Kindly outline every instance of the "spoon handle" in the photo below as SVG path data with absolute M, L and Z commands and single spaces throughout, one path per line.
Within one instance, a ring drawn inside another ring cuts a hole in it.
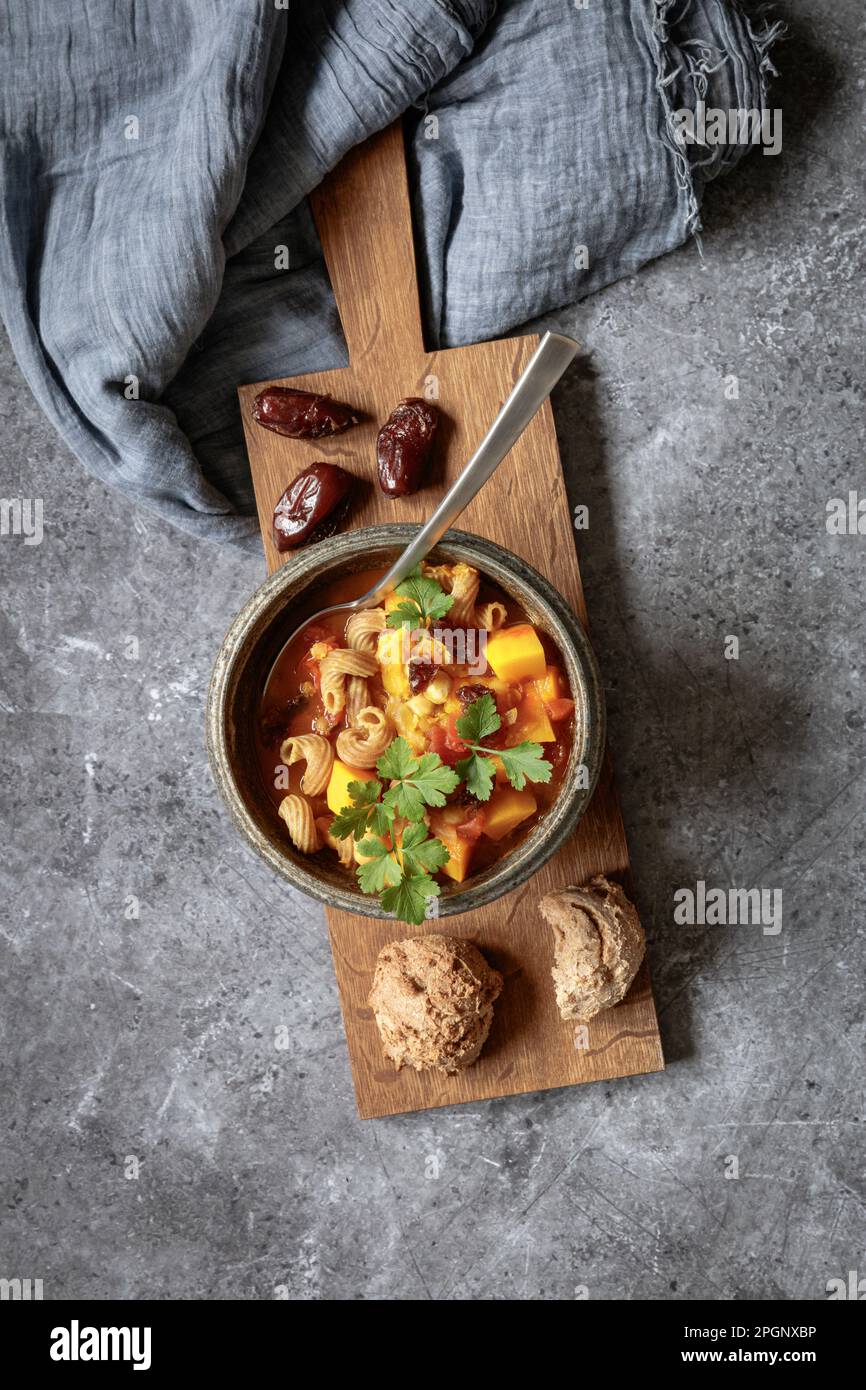
M 579 344 L 567 337 L 547 332 L 478 448 L 434 513 L 375 587 L 357 606 L 365 606 L 399 583 L 431 550 L 488 480 L 526 428 L 579 350 Z

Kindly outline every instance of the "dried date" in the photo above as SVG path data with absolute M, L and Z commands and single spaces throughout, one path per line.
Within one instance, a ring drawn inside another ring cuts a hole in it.
M 272 386 L 262 391 L 255 399 L 253 410 L 253 420 L 264 428 L 294 439 L 314 440 L 341 433 L 358 423 L 358 417 L 352 408 L 326 395 L 284 387 Z
M 484 696 L 492 693 L 488 687 L 479 683 L 480 684 L 469 684 L 461 685 L 456 691 L 456 696 L 465 710 Z
M 412 694 L 423 693 L 441 669 L 439 665 L 420 659 L 410 661 L 408 668 L 408 675 L 409 683 Z
M 276 546 L 282 552 L 296 548 L 310 541 L 316 541 L 334 532 L 347 513 L 355 480 L 353 476 L 340 467 L 324 462 L 317 462 L 295 477 L 276 504 L 273 522 L 273 533 Z
M 381 489 L 387 496 L 398 497 L 414 493 L 420 487 L 431 452 L 438 423 L 439 412 L 436 406 L 421 398 L 407 398 L 399 403 L 379 432 L 377 443 L 378 476 Z

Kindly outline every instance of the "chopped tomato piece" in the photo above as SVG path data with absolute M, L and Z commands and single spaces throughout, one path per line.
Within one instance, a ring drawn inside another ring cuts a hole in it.
M 321 648 L 325 647 L 330 651 L 338 649 L 339 644 L 335 636 L 324 629 L 311 629 L 309 634 L 312 638 L 311 647 L 305 654 L 299 664 L 301 671 L 309 676 L 316 692 L 320 689 L 320 673 L 319 664 L 321 657 L 321 650 L 318 657 L 313 657 L 312 648 L 317 645 Z
M 316 642 L 324 642 L 335 646 L 339 645 L 333 632 L 322 625 L 318 624 L 313 624 L 304 630 L 303 636 L 308 651 Z
M 484 830 L 485 818 L 485 812 L 479 806 L 467 820 L 457 825 L 456 832 L 460 838 L 470 843 L 477 842 Z
M 434 723 L 430 729 L 429 738 L 429 748 L 432 753 L 438 754 L 443 763 L 453 767 L 462 757 L 466 756 L 465 746 L 458 748 L 453 746 L 449 740 L 447 730 L 442 724 Z
M 556 697 L 545 701 L 545 707 L 549 717 L 553 722 L 558 722 L 572 715 L 574 711 L 574 701 L 570 699 L 562 697 Z

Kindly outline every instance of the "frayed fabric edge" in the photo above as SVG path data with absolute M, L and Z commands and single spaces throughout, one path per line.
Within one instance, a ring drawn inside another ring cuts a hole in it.
M 656 64 L 656 88 L 663 106 L 664 120 L 662 140 L 673 157 L 678 190 L 685 200 L 686 235 L 694 238 L 698 251 L 702 255 L 700 207 L 691 164 L 686 151 L 676 137 L 675 110 L 671 97 L 672 84 L 683 74 L 683 63 L 676 63 L 672 51 L 675 45 L 671 37 L 671 26 L 686 16 L 692 0 L 652 0 L 653 11 L 649 32 Z M 743 20 L 746 33 L 758 59 L 758 75 L 761 106 L 765 107 L 770 81 L 779 74 L 771 58 L 771 48 L 785 34 L 787 27 L 783 20 L 771 22 L 767 16 L 768 6 L 761 6 L 753 18 L 746 15 L 736 0 L 728 0 Z M 699 56 L 686 55 L 687 75 L 699 96 L 705 94 L 707 79 L 715 69 L 709 55 L 713 46 L 697 44 Z M 730 55 L 723 52 L 720 61 L 726 61 Z M 757 29 L 763 19 L 763 29 Z
M 775 44 L 787 35 L 787 25 L 783 20 L 770 21 L 769 16 L 770 5 L 761 5 L 753 17 L 744 14 L 737 4 L 743 18 L 749 39 L 753 46 L 759 61 L 760 98 L 762 107 L 766 104 L 770 83 L 773 78 L 780 75 L 773 62 L 770 51 Z M 759 32 L 755 26 L 763 22 L 763 27 Z
M 653 0 L 653 12 L 650 33 L 656 64 L 656 87 L 662 103 L 664 116 L 663 142 L 673 157 L 677 187 L 686 204 L 686 231 L 688 236 L 694 236 L 700 251 L 700 235 L 701 226 L 699 205 L 687 153 L 676 138 L 674 120 L 675 110 L 672 102 L 670 89 L 681 73 L 683 67 L 674 64 L 670 34 L 670 12 L 681 4 L 681 0 Z

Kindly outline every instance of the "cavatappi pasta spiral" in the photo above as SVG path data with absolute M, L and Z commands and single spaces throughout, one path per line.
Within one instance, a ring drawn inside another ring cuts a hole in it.
M 451 606 L 442 621 L 443 625 L 460 626 L 467 626 L 474 623 L 476 602 L 480 581 L 479 573 L 474 567 L 459 562 L 453 565 L 423 565 L 422 570 L 424 576 L 435 580 L 444 591 L 452 595 L 453 601 Z
M 345 701 L 345 718 L 348 727 L 354 724 L 361 710 L 370 704 L 368 681 L 366 678 L 358 676 L 348 676 L 346 680 Z
M 375 706 L 368 706 L 360 711 L 353 726 L 342 731 L 337 738 L 337 753 L 340 759 L 351 767 L 366 769 L 372 768 L 396 736 L 393 725 L 383 710 Z
M 303 795 L 290 794 L 282 799 L 279 808 L 279 814 L 286 824 L 290 838 L 297 849 L 303 854 L 314 854 L 320 847 L 319 834 L 315 821 L 311 804 Z
M 356 651 L 375 653 L 379 634 L 384 630 L 386 623 L 386 616 L 383 608 L 365 610 L 352 614 L 346 626 L 346 638 L 349 648 Z
M 491 632 L 496 631 L 504 625 L 507 619 L 507 609 L 504 603 L 497 601 L 493 601 L 476 607 L 474 623 L 477 628 Z
M 320 663 L 320 685 L 321 695 L 326 714 L 332 720 L 336 720 L 342 713 L 345 707 L 345 689 L 347 676 L 370 677 L 377 671 L 378 664 L 375 654 L 347 649 L 339 649 L 328 653 Z
M 317 796 L 323 793 L 327 787 L 334 761 L 334 752 L 332 744 L 322 735 L 311 733 L 289 737 L 281 744 L 280 755 L 287 767 L 301 761 L 306 761 L 306 768 L 301 781 L 301 791 L 308 796 Z
M 459 562 L 453 568 L 451 591 L 453 602 L 444 620 L 451 626 L 460 627 L 474 624 L 475 606 L 480 583 L 480 577 L 478 571 L 472 567 Z
M 319 817 L 315 822 L 323 842 L 337 853 L 340 864 L 347 868 L 354 864 L 354 840 L 352 836 L 341 839 L 335 838 L 331 832 L 332 819 L 325 817 Z

